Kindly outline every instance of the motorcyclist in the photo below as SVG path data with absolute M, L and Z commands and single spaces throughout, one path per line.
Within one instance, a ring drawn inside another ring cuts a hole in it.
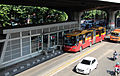
M 118 61 L 114 67 L 116 68 L 114 69 L 115 75 L 116 76 L 116 74 L 119 74 L 120 72 L 120 66 Z
M 118 67 L 120 70 L 120 66 L 118 61 L 114 67 Z
M 118 55 L 116 51 L 112 54 L 115 56 L 117 56 Z

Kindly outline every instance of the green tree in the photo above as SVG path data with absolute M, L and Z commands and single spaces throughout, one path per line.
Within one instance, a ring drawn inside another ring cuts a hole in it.
M 29 19 L 31 24 L 33 23 L 37 24 L 42 23 L 48 23 L 55 22 L 66 21 L 67 19 L 68 18 L 66 13 L 64 12 L 59 11 L 57 10 L 44 7 L 38 7 L 34 6 L 36 7 L 30 6 L 21 6 L 11 5 L 7 5 L 1 4 L 0 7 L 0 21 L 2 26 L 3 24 L 3 28 L 4 27 L 12 24 L 10 23 L 13 22 L 21 24 L 26 24 L 28 19 Z

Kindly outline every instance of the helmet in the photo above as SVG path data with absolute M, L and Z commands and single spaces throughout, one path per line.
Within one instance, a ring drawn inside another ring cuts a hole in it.
M 119 62 L 117 62 L 116 65 L 119 65 Z

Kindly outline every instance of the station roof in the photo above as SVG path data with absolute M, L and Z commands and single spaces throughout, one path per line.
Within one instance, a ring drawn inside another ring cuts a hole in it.
M 118 0 L 113 0 L 115 1 L 111 0 L 113 1 L 109 0 L 0 0 L 0 4 L 4 4 L 17 5 L 21 5 L 34 6 L 38 6 L 51 8 L 65 11 L 67 10 L 76 11 L 81 11 L 95 9 L 99 9 L 110 8 L 114 8 L 120 6 L 119 2 L 120 4 L 120 1 Z M 112 2 L 107 2 L 110 1 Z

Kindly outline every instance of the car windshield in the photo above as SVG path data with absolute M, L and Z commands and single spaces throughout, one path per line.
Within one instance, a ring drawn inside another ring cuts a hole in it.
M 81 63 L 86 65 L 90 65 L 90 61 L 88 60 L 83 59 L 81 62 Z
M 116 36 L 116 37 L 120 36 L 120 34 L 118 33 L 111 32 L 111 36 Z

